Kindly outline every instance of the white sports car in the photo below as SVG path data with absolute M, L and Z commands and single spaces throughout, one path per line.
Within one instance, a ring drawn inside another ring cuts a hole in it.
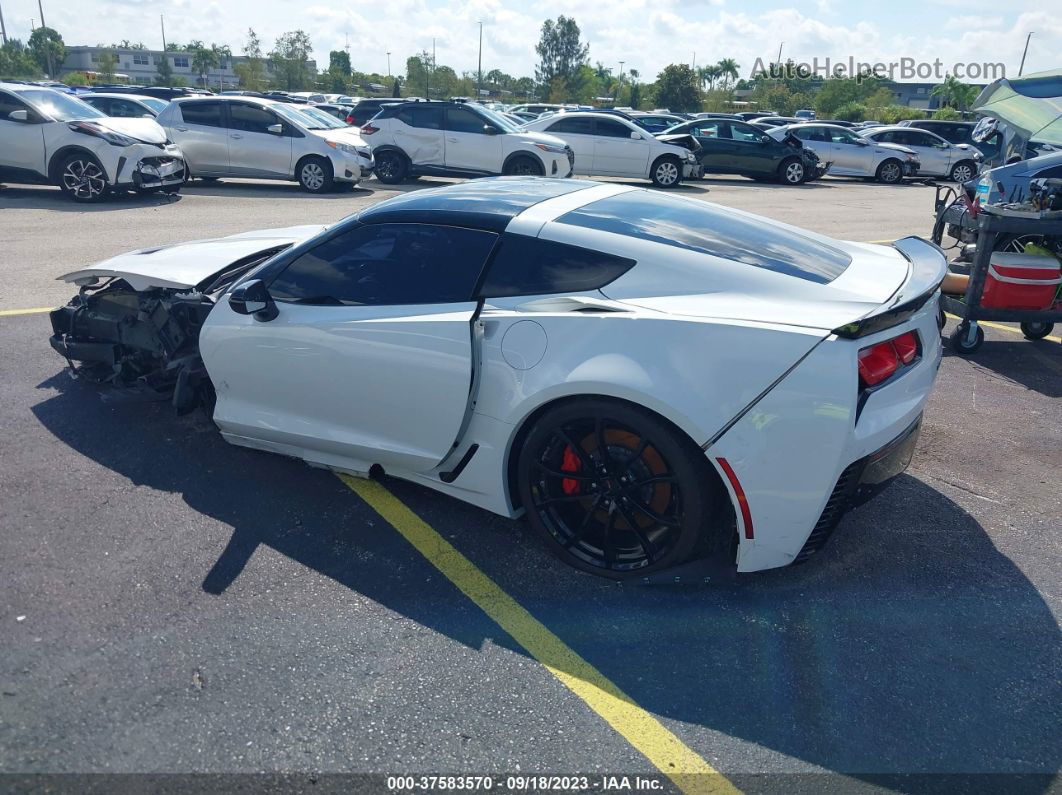
M 111 385 L 171 398 L 178 411 L 206 405 L 226 440 L 360 476 L 383 470 L 508 517 L 524 513 L 554 553 L 582 570 L 614 578 L 644 577 L 692 560 L 709 560 L 731 571 L 756 571 L 804 560 L 820 548 L 846 509 L 907 467 L 939 362 L 938 287 L 946 271 L 941 250 L 915 237 L 887 246 L 838 241 L 733 209 L 621 185 L 572 180 L 500 178 L 413 192 L 377 204 L 330 227 L 294 227 L 132 252 L 61 277 L 82 287 L 78 296 L 52 314 L 52 345 L 80 373 Z

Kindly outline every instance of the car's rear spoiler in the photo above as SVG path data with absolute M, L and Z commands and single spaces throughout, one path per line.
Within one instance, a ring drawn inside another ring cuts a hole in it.
M 945 253 L 940 247 L 920 237 L 911 236 L 896 241 L 891 245 L 908 260 L 910 267 L 908 277 L 895 294 L 879 308 L 859 320 L 833 330 L 836 335 L 848 338 L 862 337 L 902 323 L 921 308 L 939 288 L 947 272 L 947 262 Z

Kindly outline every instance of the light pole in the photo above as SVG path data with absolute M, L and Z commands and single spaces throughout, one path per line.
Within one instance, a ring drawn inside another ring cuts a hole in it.
M 784 45 L 785 41 L 781 41 L 779 47 L 778 54 L 776 63 L 777 62 L 780 66 L 781 62 L 781 59 L 782 49 Z
M 390 57 L 391 53 L 390 51 L 387 51 L 386 56 L 387 54 L 387 72 L 389 79 L 391 76 Z
M 481 96 L 482 84 L 482 41 L 483 23 L 481 19 L 478 23 L 479 25 L 479 48 L 478 63 L 477 78 L 476 101 L 478 102 Z
M 1031 37 L 1034 33 L 1030 32 L 1027 37 L 1019 69 L 1018 76 L 1020 77 L 1022 74 Z
M 4 24 L 2 10 L 2 6 L 0 6 L 0 37 L 2 37 L 2 41 L 3 45 L 8 44 L 7 39 L 6 28 Z

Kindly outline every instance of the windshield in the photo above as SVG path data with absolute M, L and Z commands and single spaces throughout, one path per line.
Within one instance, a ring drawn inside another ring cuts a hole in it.
M 38 111 L 58 121 L 64 122 L 89 119 L 104 118 L 105 114 L 86 103 L 69 95 L 61 93 L 48 89 L 19 91 L 18 96 L 33 106 Z
M 309 118 L 309 122 L 305 126 L 309 129 L 313 130 L 345 128 L 347 125 L 329 114 L 316 108 L 304 107 L 297 109 L 299 113 Z
M 288 104 L 277 102 L 268 106 L 269 109 L 273 111 L 286 120 L 301 129 L 307 128 L 310 122 L 306 115 Z
M 482 106 L 475 106 L 476 112 L 485 117 L 497 126 L 506 132 L 517 132 L 520 128 L 512 121 L 498 113 Z M 474 107 L 470 104 L 465 107 Z
M 163 100 L 154 98 L 142 98 L 140 101 L 151 109 L 157 114 L 164 110 L 169 103 Z

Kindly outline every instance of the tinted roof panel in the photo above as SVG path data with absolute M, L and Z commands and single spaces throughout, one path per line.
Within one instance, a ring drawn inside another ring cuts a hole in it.
M 557 218 L 558 222 L 652 241 L 718 257 L 819 283 L 827 283 L 838 277 L 850 263 L 850 257 L 842 251 L 783 228 L 730 213 L 726 209 L 705 202 L 671 197 L 648 191 L 632 191 L 591 203 Z

